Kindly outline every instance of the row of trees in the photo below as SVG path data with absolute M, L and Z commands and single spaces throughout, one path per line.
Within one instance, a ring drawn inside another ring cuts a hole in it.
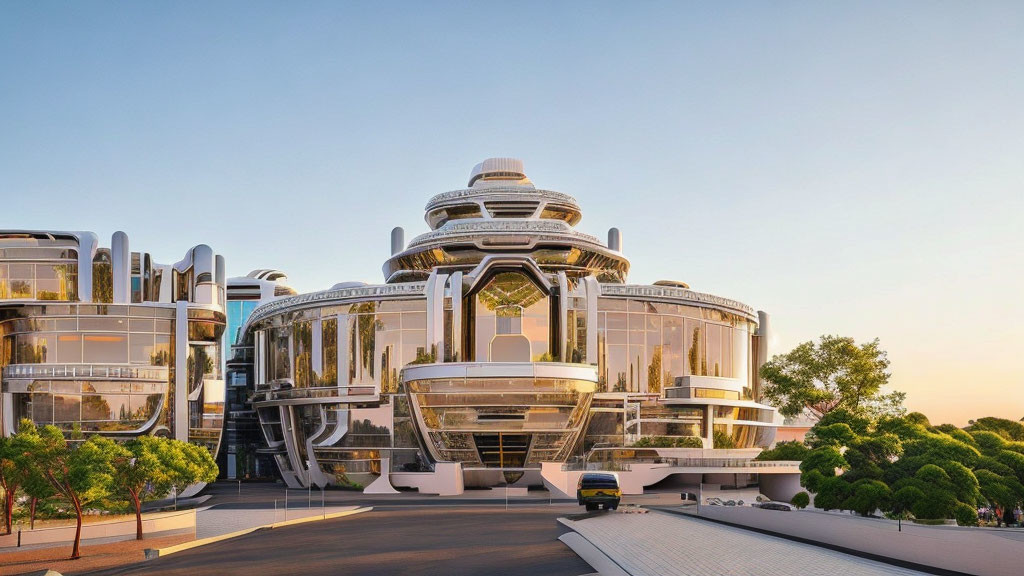
M 801 465 L 801 484 L 814 494 L 814 505 L 819 508 L 849 510 L 865 516 L 879 511 L 895 515 L 912 514 L 916 519 L 930 520 L 955 519 L 961 525 L 977 525 L 977 507 L 985 505 L 1010 511 L 1024 499 L 1024 443 L 997 432 L 973 427 L 961 429 L 949 424 L 933 426 L 923 414 L 912 413 L 899 417 L 885 416 L 873 421 L 844 410 L 833 410 L 812 429 L 807 438 L 808 451 Z
M 79 433 L 72 433 L 70 442 L 59 428 L 48 426 L 38 429 L 30 420 L 22 420 L 17 434 L 7 438 L 0 438 L 0 487 L 3 491 L 4 529 L 11 534 L 15 502 L 22 497 L 27 497 L 30 503 L 30 515 L 33 525 L 38 503 L 55 500 L 72 508 L 76 518 L 76 531 L 71 559 L 79 558 L 83 510 L 91 506 L 105 505 L 111 501 L 127 503 L 136 515 L 137 539 L 143 539 L 141 510 L 143 501 L 165 497 L 174 487 L 185 487 L 194 483 L 215 481 L 218 469 L 209 452 L 201 446 L 160 437 L 142 436 L 120 443 L 96 434 L 85 438 Z
M 933 426 L 922 413 L 905 414 L 903 392 L 884 392 L 890 376 L 887 355 L 876 340 L 860 345 L 851 338 L 824 335 L 818 342 L 804 342 L 787 354 L 775 356 L 760 369 L 764 396 L 787 418 L 805 414 L 818 420 L 803 442 L 782 443 L 758 456 L 762 459 L 801 460 L 801 484 L 814 494 L 814 504 L 817 508 L 848 510 L 867 515 L 879 511 L 895 515 L 912 514 L 915 518 L 927 520 L 955 519 L 964 526 L 977 524 L 977 506 L 1011 509 L 1024 500 L 1024 425 L 1010 420 L 983 417 L 964 429 L 948 424 Z

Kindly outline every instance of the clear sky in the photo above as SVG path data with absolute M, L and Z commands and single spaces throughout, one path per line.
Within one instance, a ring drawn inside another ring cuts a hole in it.
M 1024 415 L 1024 10 L 1022 2 L 578 3 L 44 2 L 5 2 L 0 7 L 0 227 L 93 230 L 107 243 L 114 230 L 126 230 L 134 248 L 171 263 L 200 242 L 225 255 L 231 276 L 266 267 L 282 268 L 303 292 L 348 280 L 381 281 L 391 226 L 404 225 L 409 237 L 426 230 L 421 211 L 429 195 L 463 186 L 472 165 L 488 156 L 519 156 L 537 185 L 573 194 L 585 209 L 580 229 L 602 236 L 611 225 L 621 228 L 635 283 L 677 278 L 700 290 L 740 300 L 774 315 L 776 353 L 827 332 L 880 340 L 892 359 L 893 387 L 909 392 L 908 407 L 959 425 L 984 414 L 1019 419 Z

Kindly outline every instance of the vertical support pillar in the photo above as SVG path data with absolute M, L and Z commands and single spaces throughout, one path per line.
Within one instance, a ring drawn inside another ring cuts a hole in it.
M 452 342 L 453 349 L 449 355 L 457 361 L 463 361 L 462 346 L 462 314 L 463 308 L 462 304 L 463 272 L 454 272 L 451 276 L 450 284 L 451 288 L 453 333 Z
M 4 436 L 9 437 L 16 432 L 13 411 L 13 394 L 8 392 L 3 392 L 0 396 L 2 399 L 2 416 L 3 429 L 0 434 Z
M 435 351 L 438 359 L 443 359 L 444 355 L 444 290 L 448 275 L 439 273 L 434 269 L 428 279 L 426 285 L 427 311 L 426 315 L 428 352 Z
M 569 337 L 567 317 L 568 313 L 569 297 L 569 283 L 566 274 L 560 270 L 557 275 L 559 286 L 559 333 L 560 335 L 558 345 L 560 361 L 567 362 L 570 360 L 567 356 L 568 352 L 568 341 Z
M 188 301 L 178 301 L 175 305 L 175 371 L 174 394 L 174 438 L 183 441 L 188 441 L 189 434 L 188 395 L 188 384 L 187 361 L 189 349 L 188 342 Z
M 769 341 L 772 336 L 771 327 L 771 316 L 766 312 L 762 311 L 758 311 L 758 365 L 754 367 L 754 401 L 761 401 L 761 383 L 759 373 L 761 366 L 769 360 L 770 348 Z
M 219 254 L 215 256 L 215 282 L 217 286 L 217 291 L 216 304 L 220 306 L 226 307 L 226 265 L 224 257 Z
M 255 361 L 253 378 L 254 380 L 254 388 L 266 383 L 266 340 L 265 331 L 255 331 L 254 335 Z
M 598 338 L 597 334 L 598 318 L 597 314 L 598 310 L 598 298 L 600 295 L 600 285 L 595 276 L 587 276 L 584 280 L 584 285 L 586 293 L 587 305 L 587 362 L 590 364 L 598 364 Z
M 338 378 L 339 394 L 343 395 L 347 395 L 347 391 L 346 387 L 350 385 L 350 366 L 351 360 L 350 353 L 349 314 L 340 314 L 338 317 Z
M 714 419 L 713 412 L 714 406 L 710 405 L 705 405 L 705 420 L 706 432 L 704 440 L 705 440 L 705 448 L 714 448 L 713 439 L 713 429 Z
M 129 248 L 129 241 L 127 235 L 121 231 L 117 231 L 112 235 L 111 246 L 111 258 L 113 303 L 120 304 L 130 303 L 131 297 L 131 256 Z
M 81 233 L 79 236 L 78 259 L 78 300 L 81 302 L 92 302 L 92 289 L 93 283 L 92 279 L 93 269 L 92 264 L 97 248 L 98 240 L 94 233 Z

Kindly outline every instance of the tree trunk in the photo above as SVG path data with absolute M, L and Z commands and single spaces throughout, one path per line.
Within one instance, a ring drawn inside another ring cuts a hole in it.
M 14 499 L 12 494 L 9 490 L 5 490 L 4 502 L 5 516 L 5 526 L 6 534 L 12 534 L 12 519 Z
M 36 507 L 38 499 L 36 497 L 32 497 L 30 507 L 30 529 L 34 531 L 34 523 L 36 512 Z
M 80 544 L 83 518 L 81 504 L 77 496 L 72 496 L 72 503 L 75 509 L 77 523 L 75 536 L 71 558 L 73 560 L 80 558 Z
M 137 494 L 130 492 L 135 508 L 137 524 L 137 540 L 143 540 L 143 532 L 141 514 L 141 502 Z

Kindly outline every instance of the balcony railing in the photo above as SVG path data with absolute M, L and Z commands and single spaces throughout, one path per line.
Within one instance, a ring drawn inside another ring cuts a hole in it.
M 669 465 L 673 467 L 691 467 L 698 468 L 702 467 L 715 468 L 786 468 L 799 467 L 801 461 L 762 461 L 745 458 L 701 458 L 659 458 L 657 462 Z
M 167 382 L 169 377 L 169 369 L 165 367 L 143 366 L 127 366 L 84 364 L 17 364 L 3 367 L 2 374 L 5 379 L 11 378 L 40 379 L 50 378 L 71 379 L 83 378 L 92 379 L 124 379 L 140 381 L 146 381 Z

